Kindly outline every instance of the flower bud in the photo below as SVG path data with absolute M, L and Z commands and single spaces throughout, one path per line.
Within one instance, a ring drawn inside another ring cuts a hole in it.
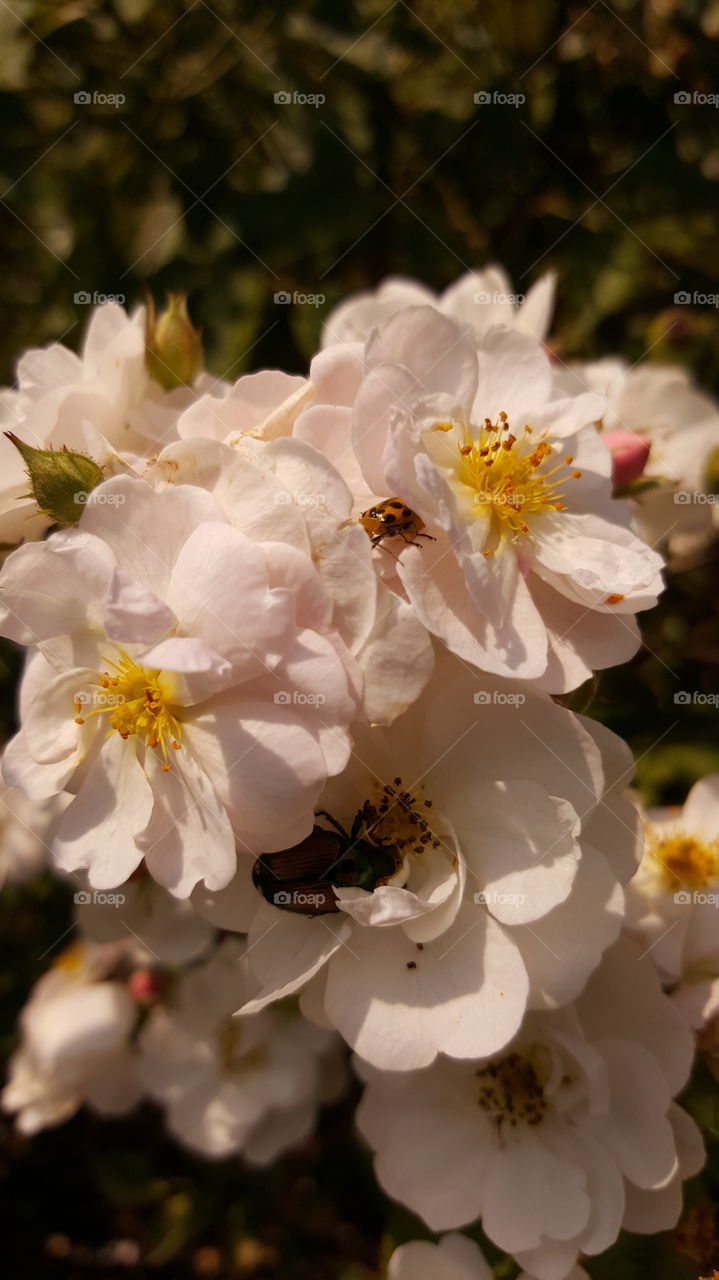
M 621 489 L 636 480 L 642 475 L 648 459 L 651 447 L 651 440 L 641 434 L 624 430 L 603 432 L 602 438 L 612 454 L 613 464 L 613 480 L 615 489 Z
M 138 969 L 131 974 L 128 981 L 128 989 L 131 996 L 137 1003 L 144 1004 L 159 998 L 164 994 L 166 987 L 164 975 L 149 969 Z
M 149 296 L 147 301 L 146 344 L 146 365 L 151 377 L 166 390 L 171 390 L 179 386 L 191 386 L 203 366 L 203 353 L 200 330 L 193 327 L 188 316 L 185 293 L 168 293 L 166 310 L 157 319 L 153 299 Z
M 59 450 L 35 448 L 23 442 L 13 432 L 5 432 L 7 436 L 19 451 L 26 465 L 30 481 L 31 495 L 37 503 L 39 511 L 61 526 L 67 527 L 77 524 L 83 512 L 88 495 L 103 479 L 103 469 L 91 458 L 83 454 L 72 452 L 65 447 Z

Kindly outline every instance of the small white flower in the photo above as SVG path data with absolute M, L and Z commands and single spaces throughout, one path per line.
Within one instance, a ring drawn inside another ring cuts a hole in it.
M 692 1036 L 661 989 L 648 961 L 624 941 L 609 950 L 574 1008 L 529 1014 L 515 1040 L 497 1057 L 464 1063 L 443 1059 L 421 1073 L 385 1073 L 358 1062 L 367 1087 L 358 1111 L 359 1128 L 376 1153 L 375 1171 L 384 1189 L 423 1217 L 433 1231 L 465 1226 L 480 1217 L 484 1234 L 540 1280 L 564 1280 L 580 1253 L 595 1255 L 615 1242 L 620 1229 L 652 1233 L 674 1226 L 681 1210 L 681 1181 L 700 1168 L 704 1156 L 699 1133 L 691 1119 L 672 1101 L 687 1079 L 693 1056 Z
M 61 955 L 50 970 L 37 982 L 20 1016 L 21 1046 L 10 1060 L 9 1079 L 1 1097 L 3 1109 L 16 1114 L 17 1127 L 27 1135 L 65 1121 L 85 1102 L 104 1115 L 120 1114 L 134 1106 L 140 1096 L 130 1041 L 138 1011 L 124 984 L 112 979 L 112 971 L 123 954 L 122 948 L 75 945 Z
M 493 1273 L 477 1244 L 467 1237 L 457 1233 L 449 1233 L 435 1244 L 427 1241 L 411 1241 L 401 1245 L 391 1254 L 387 1267 L 387 1280 L 492 1280 Z
M 698 971 L 704 976 L 719 976 L 719 773 L 702 778 L 691 790 L 682 808 L 650 810 L 646 815 L 644 853 L 636 875 L 627 888 L 627 926 L 642 938 L 662 977 L 669 982 Z
M 320 1102 L 330 1099 L 326 1086 L 334 1074 L 331 1066 L 338 1041 L 289 1009 L 271 1010 L 243 1020 L 232 1017 L 237 989 L 249 981 L 243 961 L 244 943 L 227 939 L 210 960 L 183 977 L 170 1004 L 153 1008 L 139 1038 L 139 1074 L 150 1095 L 164 1106 L 169 1129 L 180 1142 L 208 1157 L 221 1158 L 240 1153 L 250 1164 L 266 1164 L 311 1132 Z
M 338 631 L 333 601 L 308 552 L 277 538 L 259 542 L 231 525 L 210 492 L 184 484 L 158 492 L 141 480 L 117 476 L 91 493 L 79 527 L 16 550 L 5 563 L 0 584 L 4 634 L 34 648 L 22 683 L 22 728 L 5 752 L 5 776 L 37 798 L 68 789 L 77 794 L 58 824 L 53 853 L 63 870 L 87 869 L 94 889 L 114 888 L 128 878 L 144 857 L 152 876 L 177 896 L 186 897 L 201 878 L 215 890 L 227 884 L 235 871 L 235 840 L 246 850 L 282 849 L 310 832 L 313 806 L 329 774 L 343 769 L 349 754 L 348 728 L 358 706 L 354 664 Z M 361 583 L 357 583 L 356 604 L 362 615 Z
M 611 457 L 592 424 L 603 412 L 603 401 L 591 394 L 558 398 L 549 361 L 534 338 L 500 327 L 489 330 L 476 346 L 465 330 L 429 307 L 413 307 L 392 317 L 366 342 L 364 373 L 352 407 L 351 443 L 366 487 L 378 500 L 393 496 L 404 504 L 405 535 L 384 538 L 376 553 L 377 567 L 389 585 L 410 601 L 418 619 L 460 657 L 491 673 L 536 680 L 551 692 L 565 692 L 586 680 L 593 671 L 625 660 L 635 652 L 640 638 L 633 615 L 653 604 L 660 589 L 662 560 L 631 531 L 628 504 L 612 498 Z M 298 418 L 295 431 L 320 446 L 319 406 Z M 341 440 L 346 435 L 348 407 L 340 406 L 335 414 Z M 352 472 L 343 471 L 351 488 Z
M 139 308 L 130 316 L 114 301 L 97 307 L 90 318 L 80 356 L 58 343 L 24 353 L 17 365 L 17 389 L 0 393 L 0 426 L 17 434 L 26 444 L 38 448 L 66 448 L 90 455 L 111 473 L 146 457 L 158 447 L 176 438 L 175 422 L 196 397 L 216 387 L 215 380 L 201 373 L 194 388 L 182 387 L 168 393 L 150 378 L 145 365 L 145 308 Z M 49 521 L 37 512 L 35 501 L 27 499 L 28 485 L 24 462 L 13 444 L 0 431 L 0 542 L 13 543 L 42 537 Z
M 526 297 L 516 294 L 505 271 L 495 263 L 481 270 L 464 274 L 440 295 L 413 280 L 400 277 L 388 277 L 378 288 L 352 295 L 330 312 L 323 327 L 322 348 L 349 342 L 364 342 L 372 330 L 397 313 L 413 306 L 431 305 L 448 317 L 470 328 L 478 338 L 494 326 L 501 325 L 532 335 L 541 341 L 546 337 L 554 302 L 555 276 L 548 272 L 530 288 Z
M 533 689 L 486 679 L 476 702 L 477 683 L 458 662 L 446 658 L 423 697 L 387 730 L 357 731 L 349 768 L 328 785 L 318 805 L 314 834 L 296 848 L 252 865 L 243 860 L 234 884 L 213 903 L 204 895 L 196 904 L 221 926 L 249 931 L 248 962 L 260 988 L 245 1007 L 252 1013 L 286 994 L 303 989 L 302 1004 L 308 1015 L 337 1028 L 360 1055 L 378 1066 L 398 1071 L 430 1064 L 439 1052 L 470 1059 L 500 1049 L 517 1032 L 527 1007 L 554 1006 L 574 999 L 620 928 L 623 910 L 622 884 L 634 873 L 638 856 L 638 826 L 631 804 L 620 795 L 631 767 L 622 745 L 607 731 L 564 710 Z
M 607 403 L 601 425 L 606 432 L 629 431 L 651 446 L 642 479 L 655 482 L 654 486 L 638 493 L 632 501 L 642 537 L 652 546 L 666 546 L 676 555 L 697 549 L 709 538 L 717 523 L 717 505 L 707 501 L 707 470 L 713 453 L 719 448 L 719 405 L 696 387 L 689 372 L 681 367 L 645 363 L 629 367 L 621 358 L 608 358 L 557 370 L 557 386 L 575 393 L 586 388 L 605 397 Z

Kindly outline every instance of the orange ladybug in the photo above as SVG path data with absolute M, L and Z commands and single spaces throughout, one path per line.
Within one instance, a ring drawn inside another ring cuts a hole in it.
M 379 545 L 386 537 L 401 537 L 406 544 L 419 546 L 418 538 L 436 541 L 434 537 L 422 532 L 425 526 L 421 518 L 408 507 L 400 498 L 392 497 L 380 501 L 361 514 L 359 522 L 370 538 L 373 547 Z

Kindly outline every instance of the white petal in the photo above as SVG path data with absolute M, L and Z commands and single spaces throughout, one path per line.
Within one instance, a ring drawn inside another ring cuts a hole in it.
M 114 732 L 104 745 L 90 769 L 79 793 L 60 819 L 54 846 L 54 855 L 60 868 L 70 871 L 87 868 L 91 885 L 98 889 L 108 889 L 123 883 L 137 867 L 143 855 L 136 842 L 149 823 L 153 807 L 153 792 L 137 759 L 134 743 L 124 741 Z

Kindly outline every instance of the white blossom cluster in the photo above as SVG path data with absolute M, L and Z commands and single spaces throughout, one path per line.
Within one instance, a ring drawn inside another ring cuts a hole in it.
M 477 1226 L 533 1280 L 581 1280 L 583 1260 L 609 1248 L 622 1229 L 653 1234 L 677 1223 L 684 1180 L 702 1166 L 701 1135 L 676 1100 L 691 1073 L 696 1033 L 719 1074 L 719 780 L 697 783 L 681 812 L 641 812 L 629 792 L 631 752 L 602 724 L 566 709 L 566 697 L 599 670 L 627 661 L 641 644 L 636 615 L 656 604 L 666 552 L 711 536 L 708 469 L 719 440 L 719 411 L 679 370 L 610 360 L 568 369 L 545 346 L 555 284 L 545 276 L 515 310 L 505 275 L 495 267 L 463 277 L 441 296 L 397 278 L 336 308 L 306 378 L 264 369 L 229 385 L 202 372 L 169 392 L 149 375 L 143 317 L 109 303 L 96 310 L 79 357 L 59 345 L 25 354 L 0 405 L 3 426 L 51 462 L 68 449 L 102 467 L 100 482 L 75 495 L 79 518 L 58 524 L 28 491 L 27 461 L 4 439 L 0 534 L 15 545 L 0 574 L 0 634 L 28 649 L 19 700 L 20 729 L 4 750 L 0 875 L 12 881 L 51 865 L 76 895 L 76 937 L 31 992 L 2 1102 L 25 1134 L 62 1121 L 83 1104 L 116 1115 L 147 1097 L 161 1105 L 173 1136 L 200 1154 L 265 1164 L 312 1132 L 319 1107 L 344 1089 L 346 1044 L 364 1091 L 356 1118 L 382 1186 L 443 1238 L 402 1244 L 388 1261 L 388 1280 L 486 1280 L 492 1274 L 475 1241 L 457 1231 Z

